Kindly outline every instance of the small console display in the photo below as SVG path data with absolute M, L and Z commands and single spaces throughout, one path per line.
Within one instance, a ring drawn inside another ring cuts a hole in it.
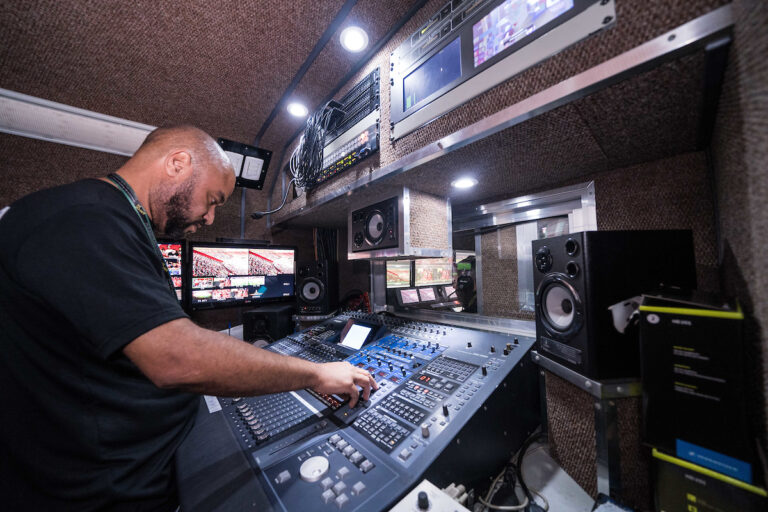
M 419 299 L 418 293 L 416 289 L 409 289 L 405 290 L 400 290 L 401 303 L 405 304 L 418 303 Z
M 349 319 L 342 330 L 339 345 L 355 350 L 358 350 L 367 343 L 373 340 L 380 327 L 378 326 L 363 322 L 357 319 Z
M 422 288 L 418 289 L 419 295 L 421 301 L 432 301 L 436 300 L 434 289 L 430 287 L 431 288 Z
M 341 345 L 357 350 L 361 348 L 372 329 L 372 327 L 360 325 L 352 325 L 343 340 L 341 341 Z

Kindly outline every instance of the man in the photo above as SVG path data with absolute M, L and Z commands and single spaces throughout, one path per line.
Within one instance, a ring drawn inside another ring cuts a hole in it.
M 318 364 L 261 350 L 223 335 L 197 327 L 179 307 L 154 239 L 153 230 L 174 237 L 213 222 L 215 207 L 225 202 L 234 189 L 234 175 L 228 159 L 212 138 L 192 126 L 155 129 L 126 164 L 107 178 L 84 181 L 34 193 L 14 203 L 0 220 L 0 387 L 5 395 L 0 425 L 0 499 L 5 510 L 166 510 L 175 507 L 172 455 L 191 427 L 200 393 L 230 396 L 254 395 L 309 387 L 323 393 L 345 393 L 356 403 L 360 386 L 366 399 L 375 383 L 368 373 L 345 363 Z

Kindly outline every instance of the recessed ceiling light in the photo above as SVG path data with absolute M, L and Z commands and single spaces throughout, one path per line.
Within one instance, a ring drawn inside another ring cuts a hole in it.
M 296 117 L 303 117 L 307 116 L 308 112 L 307 107 L 300 103 L 294 102 L 288 104 L 287 109 L 290 114 Z
M 350 26 L 341 31 L 340 38 L 341 45 L 348 51 L 354 53 L 360 52 L 367 47 L 369 40 L 367 33 L 361 28 L 354 26 Z
M 451 184 L 454 188 L 463 189 L 471 188 L 477 184 L 478 180 L 474 178 L 468 177 L 465 177 L 454 180 Z

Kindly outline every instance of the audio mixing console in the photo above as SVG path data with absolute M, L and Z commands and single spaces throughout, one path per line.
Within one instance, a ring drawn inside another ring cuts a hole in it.
M 324 395 L 308 390 L 254 397 L 219 398 L 222 410 L 276 510 L 382 510 L 390 507 L 424 477 L 443 487 L 454 481 L 481 488 L 488 485 L 487 477 L 502 467 L 539 423 L 539 403 L 537 373 L 527 355 L 535 339 L 401 319 L 393 316 L 347 313 L 273 343 L 268 350 L 317 362 L 346 361 L 370 372 L 381 387 L 351 410 L 341 396 Z M 360 349 L 344 345 L 344 336 L 353 324 L 370 327 L 371 334 Z

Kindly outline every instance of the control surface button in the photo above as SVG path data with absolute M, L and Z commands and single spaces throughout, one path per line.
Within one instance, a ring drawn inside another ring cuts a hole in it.
M 346 447 L 345 447 L 342 452 L 345 457 L 349 457 L 351 455 L 356 451 L 354 447 L 350 445 Z
M 331 488 L 334 484 L 334 480 L 329 477 L 325 477 L 321 482 L 321 486 L 323 490 L 327 490 Z
M 406 448 L 399 453 L 399 457 L 404 461 L 408 460 L 410 457 L 412 453 L 411 451 Z
M 337 434 L 333 434 L 329 439 L 329 442 L 334 445 L 335 445 L 341 440 L 341 436 Z
M 365 489 L 367 487 L 360 481 L 359 481 L 352 487 L 351 494 L 354 496 L 360 495 Z
M 340 495 L 346 490 L 347 486 L 345 483 L 340 481 L 341 482 L 337 482 L 332 488 L 332 491 L 338 496 Z
M 280 472 L 275 479 L 276 484 L 281 484 L 286 482 L 290 480 L 291 478 L 290 472 L 287 470 L 283 470 L 285 471 Z
M 340 480 L 342 479 L 349 474 L 350 470 L 346 466 L 342 466 L 337 472 L 337 476 Z
M 376 466 L 369 460 L 365 460 L 360 464 L 360 468 L 363 473 L 367 473 L 368 472 Z
M 328 489 L 327 490 L 323 492 L 321 496 L 323 503 L 327 504 L 335 500 L 336 496 L 333 492 L 332 490 Z
M 327 458 L 323 456 L 314 456 L 303 462 L 299 470 L 301 479 L 307 482 L 317 482 L 327 474 L 329 469 L 329 462 Z
M 342 440 L 338 442 L 336 446 L 340 451 L 347 447 L 349 444 L 348 442 L 342 439 Z
M 362 461 L 364 457 L 363 456 L 360 452 L 354 452 L 349 458 L 349 459 L 353 464 L 357 464 L 361 461 Z
M 349 502 L 349 498 L 346 494 L 342 494 L 336 498 L 335 503 L 340 510 L 345 504 Z

